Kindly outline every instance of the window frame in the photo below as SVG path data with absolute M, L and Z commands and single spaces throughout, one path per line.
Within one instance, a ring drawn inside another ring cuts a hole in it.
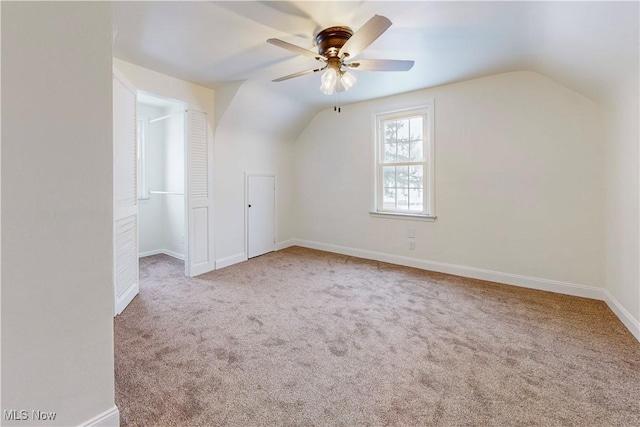
M 434 101 L 432 99 L 418 106 L 404 109 L 376 113 L 374 118 L 375 126 L 374 138 L 375 160 L 374 168 L 375 172 L 374 206 L 370 213 L 374 216 L 415 220 L 435 220 L 435 198 L 434 190 L 435 174 L 434 159 L 435 151 L 434 128 Z M 417 211 L 390 209 L 385 209 L 383 205 L 383 193 L 384 189 L 383 176 L 383 167 L 388 166 L 406 166 L 409 165 L 423 165 L 423 211 Z M 384 123 L 391 120 L 406 119 L 420 115 L 423 120 L 423 160 L 416 162 L 384 162 Z

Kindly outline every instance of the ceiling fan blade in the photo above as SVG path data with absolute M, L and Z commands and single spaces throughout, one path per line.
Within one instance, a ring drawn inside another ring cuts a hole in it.
M 414 60 L 397 60 L 375 59 L 362 59 L 344 65 L 356 70 L 367 71 L 408 71 L 414 66 Z
M 339 56 L 348 56 L 348 58 L 353 58 L 358 55 L 371 44 L 392 25 L 391 21 L 386 17 L 379 15 L 375 15 L 371 19 L 364 24 L 360 29 L 356 31 L 342 47 L 339 52 Z
M 299 55 L 307 56 L 318 60 L 322 60 L 326 61 L 325 57 L 320 55 L 317 53 L 303 48 L 287 42 L 279 39 L 273 38 L 269 38 L 267 42 L 274 45 L 285 49 L 295 53 Z
M 319 68 L 315 69 L 311 69 L 299 72 L 285 76 L 272 80 L 274 82 L 278 82 L 286 80 L 304 75 L 315 72 L 321 71 L 324 68 Z

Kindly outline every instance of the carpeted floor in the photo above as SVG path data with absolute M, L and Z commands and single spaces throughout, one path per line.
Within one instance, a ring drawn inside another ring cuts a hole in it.
M 141 259 L 141 293 L 115 321 L 116 398 L 123 426 L 183 425 L 188 426 L 391 425 L 448 426 L 471 425 L 539 425 L 640 426 L 640 345 L 602 302 L 479 281 L 294 247 L 194 278 L 183 277 L 183 263 L 163 255 Z

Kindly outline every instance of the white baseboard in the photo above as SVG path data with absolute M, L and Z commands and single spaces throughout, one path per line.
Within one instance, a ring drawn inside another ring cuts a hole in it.
M 120 425 L 119 412 L 118 408 L 114 405 L 113 407 L 89 420 L 85 422 L 80 425 L 82 427 L 117 427 Z
M 144 252 L 140 252 L 138 256 L 139 258 L 156 255 L 160 254 L 164 254 L 178 259 L 183 261 L 185 260 L 185 256 L 176 252 L 166 249 L 156 249 L 158 250 L 153 250 Z
M 150 250 L 152 251 L 139 252 L 138 257 L 141 258 L 156 255 L 164 253 L 161 251 L 163 250 Z
M 184 255 L 167 249 L 163 249 L 162 252 L 163 253 L 167 255 L 183 261 L 185 260 L 185 256 Z
M 607 290 L 598 287 L 513 274 L 433 261 L 419 259 L 335 245 L 299 239 L 291 239 L 291 246 L 295 245 L 308 248 L 320 250 L 384 262 L 471 278 L 545 291 L 599 300 L 604 301 L 638 341 L 640 341 L 640 322 L 631 315 Z
M 216 261 L 215 265 L 216 269 L 220 269 L 235 264 L 245 261 L 248 259 L 246 253 L 241 253 L 235 255 L 223 258 L 216 260 Z
M 220 269 L 226 267 L 242 262 L 247 261 L 248 258 L 246 253 L 240 253 L 235 255 L 223 258 L 216 260 L 216 269 Z M 288 240 L 276 243 L 274 249 L 276 251 L 277 251 L 293 246 L 297 245 L 298 239 L 288 239 Z
M 363 258 L 438 272 L 517 286 L 600 300 L 604 300 L 604 290 L 601 288 L 533 277 L 500 272 L 452 264 L 388 254 L 304 240 L 296 240 L 299 246 Z
M 621 305 L 619 301 L 612 296 L 608 290 L 604 290 L 604 300 L 609 307 L 613 312 L 638 341 L 640 341 L 640 320 L 636 319 Z
M 114 317 L 122 313 L 128 305 L 139 292 L 139 283 L 136 283 L 135 286 L 131 286 L 124 294 L 117 298 L 115 298 L 114 311 Z
M 276 243 L 275 248 L 276 251 L 282 250 L 287 248 L 293 246 L 297 245 L 297 240 L 295 239 L 289 239 L 284 241 Z

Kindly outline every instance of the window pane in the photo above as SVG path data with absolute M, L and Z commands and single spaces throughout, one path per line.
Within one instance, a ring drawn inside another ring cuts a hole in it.
M 423 189 L 409 189 L 409 211 L 415 211 L 419 212 L 423 211 L 424 206 L 423 197 Z
M 396 162 L 397 160 L 396 149 L 397 151 L 397 144 L 393 143 L 385 143 L 384 146 L 384 162 Z
M 410 138 L 412 141 L 421 140 L 423 139 L 423 118 L 419 116 L 419 117 L 412 118 L 409 120 L 410 124 L 409 126 L 410 130 Z
M 397 161 L 400 162 L 405 162 L 410 161 L 409 152 L 410 143 L 408 142 L 399 142 L 397 145 Z
M 423 165 L 417 165 L 413 166 L 407 166 L 407 179 L 408 183 L 407 187 L 412 188 L 423 188 Z
M 400 187 L 397 191 L 397 209 L 400 210 L 408 210 L 409 196 L 409 190 L 407 189 L 400 189 Z
M 400 141 L 408 141 L 409 139 L 409 121 L 408 119 L 404 119 L 402 120 L 398 120 L 396 121 L 397 133 L 397 140 Z
M 409 166 L 398 166 L 400 167 L 396 167 L 396 185 L 394 185 L 398 188 L 409 188 Z
M 383 209 L 386 210 L 395 210 L 396 208 L 396 189 L 394 188 L 389 188 L 385 187 L 383 191 Z
M 410 145 L 410 150 L 409 161 L 423 161 L 423 142 L 424 141 L 421 140 L 417 141 L 413 141 L 409 143 Z
M 397 140 L 397 136 L 396 131 L 398 126 L 396 120 L 391 120 L 393 121 L 385 121 L 384 124 L 384 133 L 385 143 L 395 143 Z
M 383 167 L 383 185 L 385 188 L 388 187 L 396 187 L 396 167 L 391 166 L 393 167 Z

